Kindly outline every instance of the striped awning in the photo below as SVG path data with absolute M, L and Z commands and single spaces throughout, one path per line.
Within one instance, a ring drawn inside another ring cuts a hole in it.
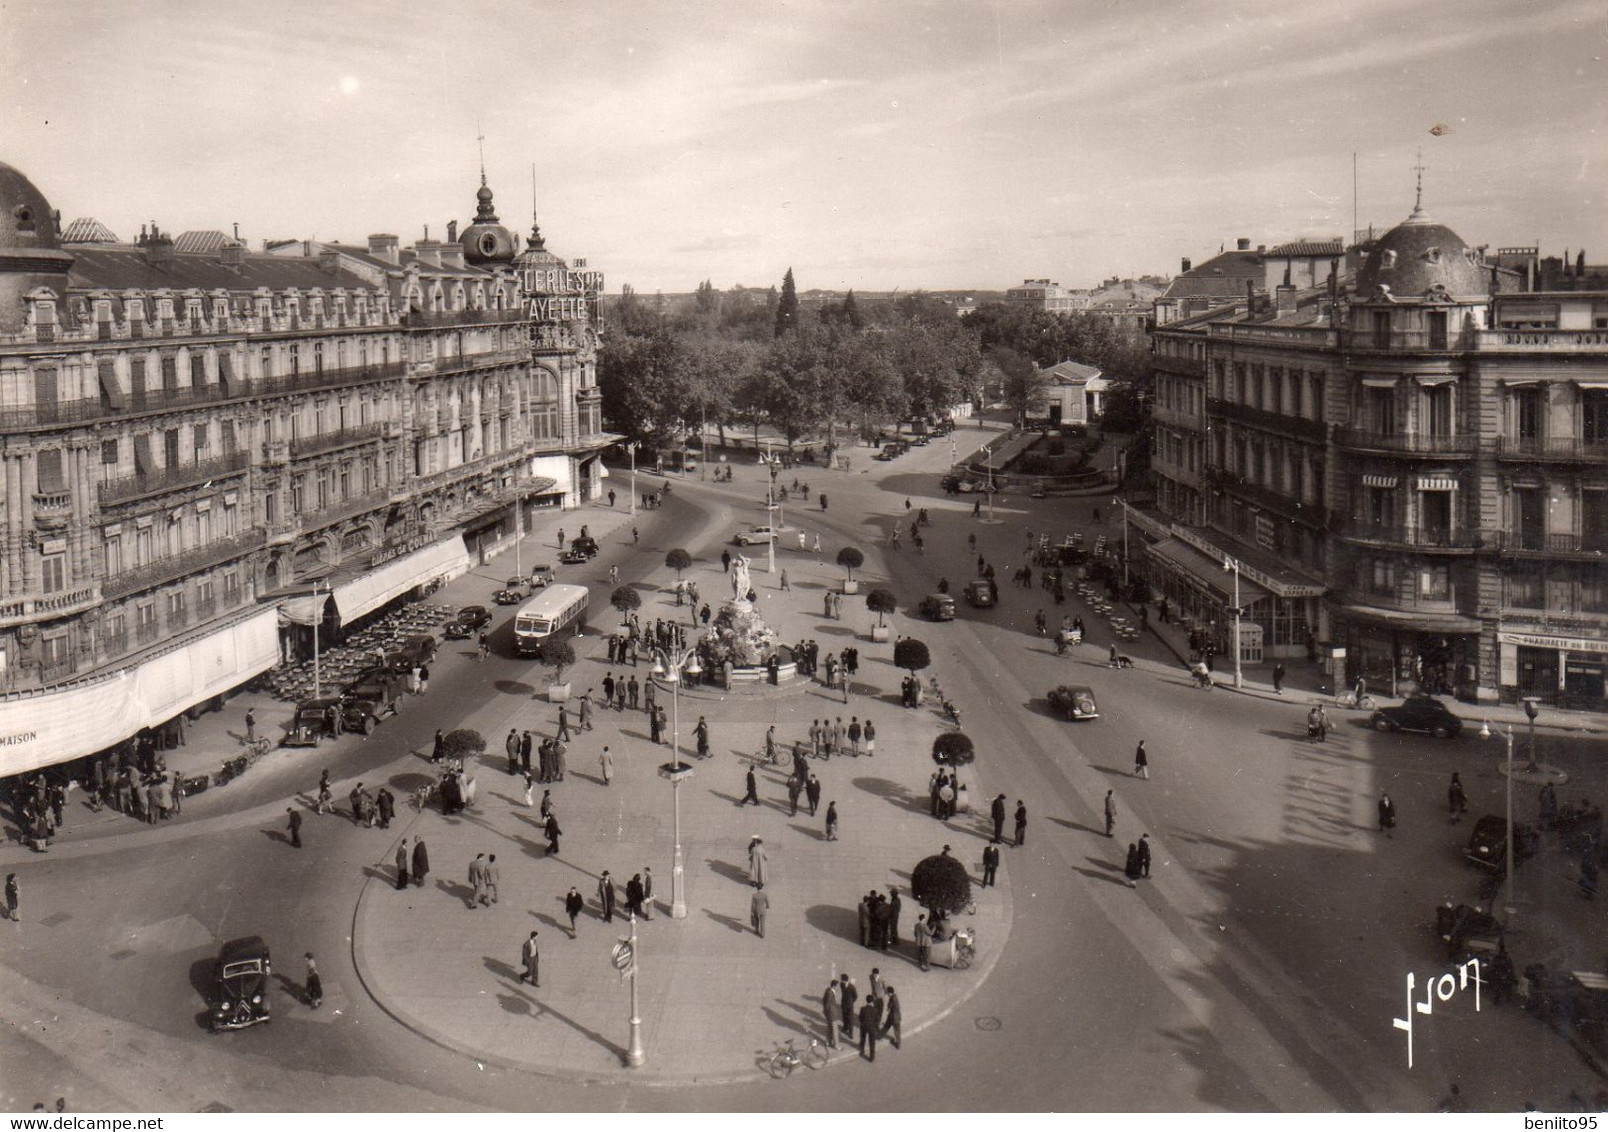
M 1362 478 L 1363 485 L 1367 487 L 1387 489 L 1392 489 L 1398 486 L 1398 477 L 1366 474 Z
M 1456 490 L 1458 486 L 1456 478 L 1444 477 L 1423 476 L 1417 480 L 1417 489 L 1421 491 L 1449 491 Z

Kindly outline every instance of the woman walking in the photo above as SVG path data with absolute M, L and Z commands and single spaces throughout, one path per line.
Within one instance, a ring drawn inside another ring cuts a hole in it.
M 8 873 L 5 885 L 5 905 L 7 918 L 13 922 L 20 924 L 19 889 L 15 873 Z
M 306 993 L 309 1006 L 317 1010 L 321 1005 L 323 994 L 321 978 L 317 970 L 314 954 L 308 951 L 305 955 L 306 971 Z
M 838 838 L 838 815 L 834 800 L 828 804 L 825 820 L 825 840 L 835 842 Z

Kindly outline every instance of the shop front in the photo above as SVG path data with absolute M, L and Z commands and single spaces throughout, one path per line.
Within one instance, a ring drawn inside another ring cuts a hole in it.
M 1503 701 L 1517 701 L 1529 696 L 1563 706 L 1594 710 L 1608 709 L 1608 638 L 1601 636 L 1567 636 L 1547 633 L 1500 630 L 1497 635 L 1500 675 L 1500 691 Z
M 1457 614 L 1394 610 L 1361 605 L 1344 605 L 1336 611 L 1337 639 L 1345 649 L 1343 681 L 1350 686 L 1361 676 L 1372 690 L 1395 697 L 1415 694 L 1448 695 L 1471 702 L 1477 698 L 1479 621 Z
M 1174 524 L 1167 537 L 1144 548 L 1150 562 L 1149 581 L 1168 598 L 1169 604 L 1210 639 L 1215 650 L 1229 652 L 1236 597 L 1242 613 L 1241 660 L 1257 664 L 1265 658 L 1310 657 L 1316 647 L 1324 587 L 1283 577 L 1256 560 L 1222 548 L 1187 529 Z M 1259 634 L 1246 634 L 1246 625 L 1257 625 Z M 1238 569 L 1225 569 L 1225 562 L 1232 562 Z M 1258 647 L 1251 648 L 1253 635 Z

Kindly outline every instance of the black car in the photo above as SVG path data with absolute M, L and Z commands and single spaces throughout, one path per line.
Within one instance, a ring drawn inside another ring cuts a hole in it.
M 1408 731 L 1428 734 L 1444 739 L 1457 736 L 1462 730 L 1462 720 L 1445 707 L 1439 700 L 1432 697 L 1421 696 L 1408 698 L 1401 704 L 1376 710 L 1370 718 L 1370 725 L 1379 731 Z
M 525 595 L 522 589 L 505 588 L 495 592 L 493 596 L 494 603 L 500 605 L 513 605 L 520 604 L 524 599 Z
M 269 995 L 269 981 L 271 974 L 271 960 L 268 946 L 260 937 L 252 936 L 228 941 L 220 949 L 216 973 L 217 983 L 210 1021 L 213 1031 L 240 1029 L 271 1021 Z
M 474 605 L 463 607 L 443 631 L 446 638 L 461 640 L 470 638 L 492 622 L 492 614 L 483 606 Z
M 1500 869 L 1505 867 L 1507 847 L 1508 823 L 1502 815 L 1488 814 L 1476 823 L 1470 837 L 1465 855 L 1469 861 L 1490 869 Z M 1539 835 L 1533 828 L 1523 823 L 1517 823 L 1514 844 L 1515 863 L 1531 857 L 1539 846 Z
M 590 560 L 590 556 L 583 551 L 572 548 L 561 552 L 558 557 L 559 563 L 567 565 L 584 564 Z
M 570 551 L 582 554 L 587 558 L 595 557 L 599 552 L 599 546 L 595 539 L 589 536 L 580 536 L 571 540 Z

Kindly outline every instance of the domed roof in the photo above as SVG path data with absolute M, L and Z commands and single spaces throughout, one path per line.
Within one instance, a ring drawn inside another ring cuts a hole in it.
M 8 165 L 0 163 L 0 253 L 21 250 L 56 250 L 61 247 L 55 212 L 45 197 L 23 173 Z
M 1403 222 L 1382 235 L 1358 272 L 1357 288 L 1364 301 L 1378 297 L 1382 292 L 1398 299 L 1418 299 L 1435 292 L 1452 299 L 1484 299 L 1490 294 L 1488 275 L 1479 254 L 1449 228 L 1431 220 L 1418 208 Z
M 482 185 L 476 192 L 477 208 L 475 221 L 464 230 L 460 237 L 465 262 L 477 266 L 512 263 L 515 252 L 515 245 L 512 233 L 500 223 L 493 206 L 493 195 L 482 173 Z

